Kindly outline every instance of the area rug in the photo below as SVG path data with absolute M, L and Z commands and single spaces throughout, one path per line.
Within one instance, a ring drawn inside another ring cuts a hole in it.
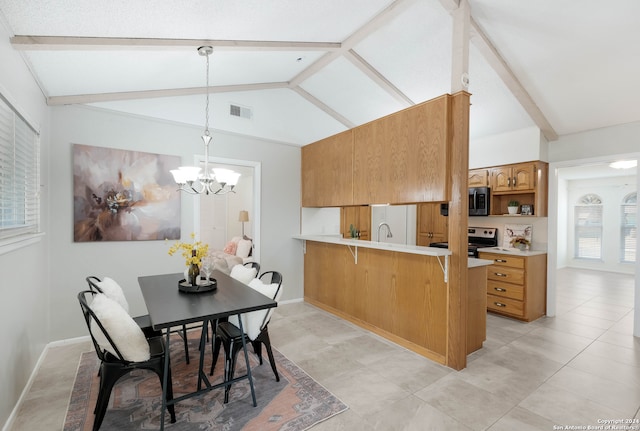
M 236 383 L 231 387 L 229 403 L 223 404 L 224 390 L 220 388 L 175 404 L 177 423 L 171 424 L 169 414 L 165 412 L 165 430 L 170 431 L 197 430 L 226 431 L 277 430 L 298 431 L 305 430 L 347 409 L 346 405 L 274 348 L 273 351 L 281 381 L 277 383 L 263 348 L 263 365 L 259 365 L 258 360 L 249 347 L 249 355 L 258 407 L 253 406 L 249 384 L 246 379 Z M 105 431 L 116 430 L 150 430 L 159 429 L 161 404 L 161 385 L 156 374 L 143 370 L 136 370 L 118 381 L 111 394 L 109 405 L 100 429 Z M 98 372 L 99 362 L 95 352 L 87 352 L 82 355 L 71 397 L 63 431 L 83 431 L 92 429 L 99 382 Z M 196 335 L 189 334 L 190 365 L 186 363 L 182 339 L 176 335 L 171 341 L 171 362 L 174 398 L 195 390 L 199 354 Z M 224 365 L 224 350 L 218 359 L 214 376 L 209 378 L 212 383 L 221 382 Z M 246 373 L 243 354 L 239 354 L 236 369 L 236 377 Z M 205 369 L 208 373 L 211 362 L 211 345 L 208 344 L 205 355 Z

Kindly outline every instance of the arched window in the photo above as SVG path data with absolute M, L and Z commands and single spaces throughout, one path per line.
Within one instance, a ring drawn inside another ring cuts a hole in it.
M 575 238 L 574 257 L 582 259 L 602 259 L 602 201 L 600 197 L 594 194 L 588 194 L 581 197 L 576 204 L 574 208 L 574 222 Z
M 634 263 L 636 259 L 637 218 L 637 192 L 633 192 L 624 197 L 621 206 L 621 217 L 620 260 L 623 263 Z

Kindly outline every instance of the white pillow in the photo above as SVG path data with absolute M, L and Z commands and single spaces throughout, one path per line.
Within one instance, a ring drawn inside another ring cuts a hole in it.
M 254 268 L 247 267 L 243 265 L 239 264 L 234 266 L 231 270 L 230 276 L 241 282 L 245 284 L 249 284 L 255 278 L 257 274 L 257 270 Z
M 104 294 L 109 298 L 115 301 L 129 314 L 129 305 L 121 287 L 117 282 L 112 279 L 108 277 L 104 277 L 101 282 L 96 282 L 96 284 Z
M 103 326 L 122 355 L 125 360 L 134 362 L 147 361 L 150 357 L 150 352 L 149 345 L 142 331 L 135 321 L 129 315 L 117 302 L 109 298 L 103 294 L 96 294 L 90 306 L 90 307 Z M 98 325 L 93 320 L 91 323 L 92 332 L 99 345 L 117 357 L 116 353 Z
M 267 321 L 269 320 L 273 311 L 273 308 L 260 310 L 242 314 L 242 319 L 243 329 L 251 341 L 254 340 L 260 333 L 261 327 L 266 315 L 268 314 Z M 258 278 L 251 280 L 249 287 L 278 302 L 282 294 L 282 287 L 275 298 L 274 297 L 278 288 L 278 283 L 269 284 L 265 284 Z M 238 327 L 239 327 L 238 317 L 235 315 L 229 317 L 228 321 Z
M 252 244 L 251 240 L 240 239 L 238 243 L 235 254 L 237 257 L 246 258 L 248 257 L 251 251 Z

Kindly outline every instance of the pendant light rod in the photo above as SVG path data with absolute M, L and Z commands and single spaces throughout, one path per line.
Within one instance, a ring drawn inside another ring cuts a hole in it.
M 201 46 L 198 49 L 199 56 L 206 56 L 206 93 L 205 116 L 205 129 L 202 138 L 204 146 L 204 172 L 200 173 L 201 168 L 195 167 L 183 166 L 176 170 L 170 170 L 173 176 L 175 181 L 179 186 L 179 191 L 183 191 L 192 194 L 224 194 L 232 192 L 235 193 L 234 188 L 240 176 L 240 174 L 228 169 L 213 168 L 213 176 L 209 170 L 209 144 L 212 138 L 209 129 L 209 71 L 210 67 L 209 58 L 213 51 L 212 46 Z

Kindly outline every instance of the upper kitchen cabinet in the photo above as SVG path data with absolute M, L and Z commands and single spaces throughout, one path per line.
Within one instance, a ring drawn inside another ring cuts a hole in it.
M 534 191 L 536 184 L 536 163 L 520 163 L 520 164 L 500 166 L 491 169 L 491 179 L 493 192 L 526 191 Z
M 491 215 L 499 215 L 508 214 L 507 205 L 509 201 L 517 201 L 521 210 L 522 205 L 528 205 L 534 216 L 546 217 L 548 212 L 548 163 L 539 161 L 492 167 L 490 169 L 491 205 Z
M 489 186 L 489 173 L 488 169 L 476 169 L 472 170 L 469 170 L 468 177 L 468 187 L 485 187 Z
M 448 144 L 450 139 L 450 95 L 445 95 L 382 118 L 358 127 L 354 128 L 353 179 L 353 204 L 399 204 L 421 202 L 449 201 L 450 185 Z
M 305 146 L 301 150 L 302 190 L 302 207 L 326 207 L 350 205 L 353 199 L 352 165 L 353 161 L 353 131 L 349 130 Z

